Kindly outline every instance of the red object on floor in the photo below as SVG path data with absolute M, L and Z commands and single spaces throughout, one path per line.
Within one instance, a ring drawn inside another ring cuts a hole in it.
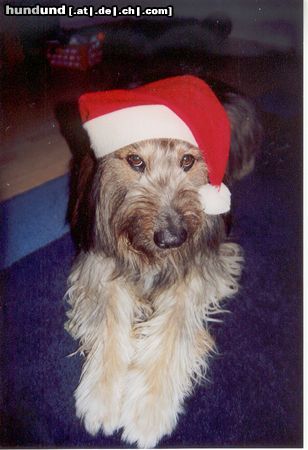
M 80 70 L 85 71 L 90 68 L 101 62 L 102 58 L 102 50 L 103 40 L 100 38 L 98 47 L 97 42 L 92 42 L 84 44 L 74 44 L 62 45 L 56 42 L 49 42 L 47 49 L 47 58 L 51 66 L 56 67 L 63 67 L 71 69 Z

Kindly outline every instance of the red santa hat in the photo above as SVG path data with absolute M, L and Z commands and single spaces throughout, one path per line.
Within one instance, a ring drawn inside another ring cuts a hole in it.
M 129 90 L 114 90 L 91 93 L 80 96 L 79 102 L 80 112 L 84 127 L 88 133 L 93 150 L 97 157 L 101 157 L 125 146 L 148 139 L 171 138 L 186 141 L 199 148 L 208 168 L 210 182 L 199 189 L 200 199 L 206 214 L 221 214 L 230 210 L 230 193 L 228 189 L 222 182 L 227 164 L 230 145 L 230 126 L 226 112 L 209 86 L 202 80 L 193 76 L 187 75 L 168 78 Z

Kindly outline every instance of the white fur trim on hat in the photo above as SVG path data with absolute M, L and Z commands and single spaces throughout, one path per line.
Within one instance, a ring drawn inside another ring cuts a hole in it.
M 199 195 L 202 206 L 205 213 L 211 215 L 215 215 L 225 213 L 229 211 L 231 206 L 231 194 L 228 188 L 225 184 L 221 183 L 220 187 L 209 184 L 204 185 L 199 188 Z
M 96 156 L 101 157 L 121 148 L 134 143 L 149 139 L 156 139 L 163 138 L 184 140 L 195 146 L 198 146 L 196 141 L 190 129 L 180 117 L 167 107 L 163 105 L 143 105 L 125 108 L 103 115 L 85 122 L 83 125 L 89 135 L 92 147 Z

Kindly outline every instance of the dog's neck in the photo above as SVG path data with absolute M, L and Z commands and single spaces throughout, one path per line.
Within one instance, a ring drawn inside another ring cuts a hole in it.
M 119 277 L 124 279 L 126 284 L 135 297 L 143 302 L 152 303 L 162 292 L 167 290 L 174 285 L 183 282 L 189 282 L 193 274 L 199 274 L 200 277 L 204 276 L 203 271 L 203 266 L 213 260 L 213 254 L 206 254 L 201 252 L 182 260 L 182 264 L 177 264 L 176 260 L 171 254 L 167 257 L 151 264 L 131 265 L 129 261 L 121 261 L 120 265 L 118 261 L 115 264 L 114 278 Z

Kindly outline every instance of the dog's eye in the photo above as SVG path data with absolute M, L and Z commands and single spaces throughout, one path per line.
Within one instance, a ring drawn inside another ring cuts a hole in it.
M 139 172 L 143 172 L 145 168 L 145 164 L 141 157 L 135 154 L 132 154 L 127 156 L 127 161 L 134 170 Z
M 195 161 L 195 159 L 193 155 L 189 154 L 185 154 L 182 159 L 181 162 L 181 167 L 182 167 L 184 171 L 188 171 L 193 165 Z

